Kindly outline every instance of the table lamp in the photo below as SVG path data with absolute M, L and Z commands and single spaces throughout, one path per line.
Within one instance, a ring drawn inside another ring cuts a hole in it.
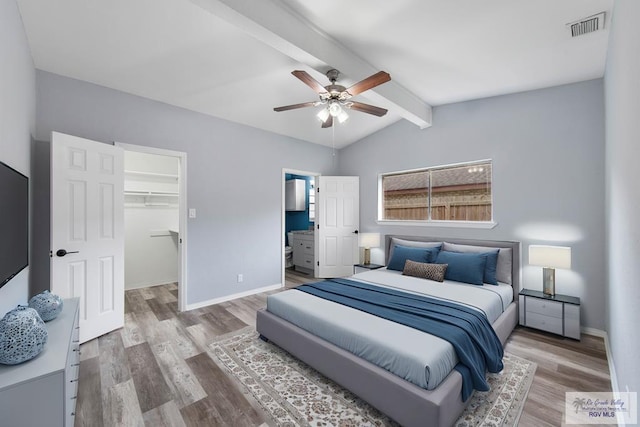
M 543 267 L 543 293 L 551 296 L 555 296 L 555 268 L 571 269 L 571 248 L 567 247 L 538 245 L 529 245 L 529 264 Z
M 360 247 L 364 247 L 364 264 L 366 265 L 370 264 L 370 248 L 375 247 L 380 247 L 380 233 L 360 233 L 359 235 L 360 243 Z

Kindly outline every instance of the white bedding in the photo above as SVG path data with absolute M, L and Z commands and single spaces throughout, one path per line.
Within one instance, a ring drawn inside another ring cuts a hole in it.
M 361 357 L 419 386 L 430 390 L 436 388 L 459 361 L 451 344 L 442 339 L 402 325 L 296 290 L 281 292 L 267 297 L 267 310 L 305 330 Z M 375 284 L 460 302 L 475 308 L 486 314 L 492 324 L 513 300 L 512 286 L 506 284 L 477 286 L 447 281 L 441 283 L 405 276 L 399 272 L 382 269 L 355 274 L 352 278 Z

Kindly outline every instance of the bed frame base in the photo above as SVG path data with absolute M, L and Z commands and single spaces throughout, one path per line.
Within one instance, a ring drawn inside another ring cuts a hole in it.
M 262 309 L 257 312 L 256 328 L 262 338 L 272 342 L 334 381 L 352 392 L 403 426 L 436 426 L 443 427 L 453 425 L 471 399 L 464 403 L 461 398 L 462 376 L 454 369 L 435 390 L 425 390 L 300 328 Z M 512 284 L 514 295 L 514 300 L 492 325 L 503 346 L 518 321 L 518 294 L 520 287 L 520 242 L 483 240 L 451 239 L 423 236 L 394 236 L 404 239 L 419 241 L 447 241 L 453 243 L 492 247 L 512 248 Z M 386 235 L 386 253 L 388 257 L 392 235 Z
M 352 392 L 399 423 L 404 426 L 450 426 L 455 422 L 470 400 L 462 402 L 460 394 L 462 383 L 462 376 L 455 369 L 449 374 L 436 390 L 426 390 L 404 380 L 391 373 L 305 331 L 290 323 L 264 310 L 259 310 L 257 314 L 257 331 L 272 342 L 314 368 L 324 375 Z

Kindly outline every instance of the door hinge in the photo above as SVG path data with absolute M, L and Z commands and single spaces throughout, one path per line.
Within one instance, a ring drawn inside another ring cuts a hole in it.
M 319 228 L 319 224 L 316 225 L 316 226 L 319 231 L 320 226 Z
M 319 266 L 319 261 L 317 261 L 317 266 Z
M 316 192 L 319 193 L 320 192 L 320 188 L 318 187 L 316 187 Z
M 179 242 L 181 244 L 182 244 L 182 240 L 180 237 Z

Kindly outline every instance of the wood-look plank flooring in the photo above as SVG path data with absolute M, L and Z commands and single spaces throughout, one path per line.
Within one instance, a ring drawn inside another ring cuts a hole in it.
M 75 425 L 96 427 L 127 426 L 267 426 L 269 422 L 259 405 L 250 396 L 245 396 L 232 379 L 214 363 L 207 353 L 208 344 L 218 337 L 255 324 L 256 311 L 265 306 L 268 292 L 182 313 L 177 311 L 177 285 L 172 284 L 125 291 L 125 327 L 82 345 L 79 384 Z M 610 380 L 603 339 L 583 334 L 580 342 L 524 328 L 517 327 L 506 344 L 506 351 L 537 363 L 538 367 L 519 425 L 524 426 L 558 426 L 563 423 L 564 395 L 565 391 L 610 391 Z M 315 279 L 287 269 L 285 288 L 290 288 Z

